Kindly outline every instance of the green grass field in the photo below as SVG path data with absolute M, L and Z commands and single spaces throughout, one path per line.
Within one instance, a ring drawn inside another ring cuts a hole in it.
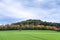
M 47 30 L 49 31 L 45 30 L 23 30 L 21 31 L 17 30 L 13 31 L 15 30 L 11 31 L 0 31 L 0 40 L 60 40 L 60 32 L 54 31 L 53 31 Z

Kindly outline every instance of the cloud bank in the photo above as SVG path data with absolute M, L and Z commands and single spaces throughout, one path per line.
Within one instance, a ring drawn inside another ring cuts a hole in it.
M 39 19 L 44 21 L 55 22 L 60 22 L 60 0 L 0 0 L 0 24 L 4 24 L 11 23 L 18 21 L 20 21 L 28 19 Z

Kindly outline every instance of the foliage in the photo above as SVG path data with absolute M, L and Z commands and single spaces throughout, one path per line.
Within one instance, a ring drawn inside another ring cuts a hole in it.
M 10 24 L 5 25 L 1 25 L 0 28 L 0 30 L 60 30 L 60 23 L 58 23 L 46 22 L 47 21 L 43 22 L 44 21 L 33 19 L 35 20 L 30 19 L 28 20 L 19 22 Z

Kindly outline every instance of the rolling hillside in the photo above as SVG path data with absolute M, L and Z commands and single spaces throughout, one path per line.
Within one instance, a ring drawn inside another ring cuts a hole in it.
M 32 19 L 28 19 L 30 20 L 27 20 L 15 23 L 5 25 L 1 25 L 0 28 L 0 30 L 57 30 L 55 31 L 60 30 L 60 23 L 56 23 L 48 22 L 44 21 L 46 22 L 43 21 L 34 19 L 35 20 Z

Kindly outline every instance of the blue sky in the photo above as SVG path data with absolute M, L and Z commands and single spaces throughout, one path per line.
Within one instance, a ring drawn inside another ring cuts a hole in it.
M 54 22 L 60 23 L 60 0 L 0 0 L 0 24 L 4 24 L 16 22 L 29 19 L 39 19 L 43 21 Z

